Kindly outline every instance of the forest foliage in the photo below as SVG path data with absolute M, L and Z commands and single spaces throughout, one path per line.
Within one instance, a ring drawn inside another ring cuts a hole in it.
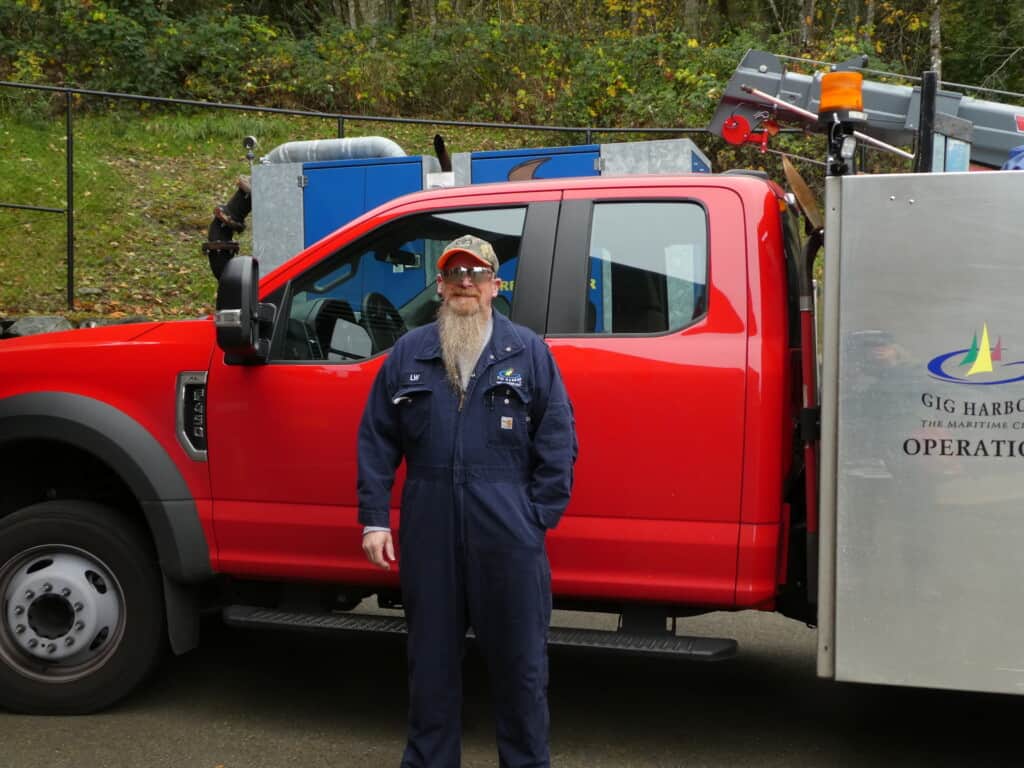
M 504 121 L 538 124 L 629 126 L 704 126 L 730 74 L 749 47 L 832 62 L 868 52 L 871 67 L 915 75 L 936 66 L 944 80 L 1024 92 L 1024 3 L 994 3 L 977 0 L 443 0 L 0 0 L 0 79 L 76 86 L 105 90 L 347 113 Z

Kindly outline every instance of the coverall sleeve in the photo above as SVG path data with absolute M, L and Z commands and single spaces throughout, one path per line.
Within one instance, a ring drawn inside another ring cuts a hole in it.
M 533 450 L 529 495 L 539 522 L 544 528 L 555 528 L 569 501 L 573 483 L 574 464 L 578 453 L 578 446 L 573 409 L 557 366 L 546 344 L 538 339 L 536 378 L 538 385 L 536 393 L 536 406 L 531 417 L 535 424 L 532 444 Z
M 371 390 L 361 421 L 358 436 L 358 491 L 359 509 L 358 520 L 362 525 L 386 528 L 390 526 L 390 498 L 396 470 L 402 458 L 397 411 L 391 399 L 391 373 L 395 356 L 393 352 L 378 373 Z

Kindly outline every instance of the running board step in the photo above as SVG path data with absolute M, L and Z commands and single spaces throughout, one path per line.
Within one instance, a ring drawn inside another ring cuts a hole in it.
M 587 629 L 552 627 L 549 631 L 549 646 L 585 648 L 656 657 L 685 657 L 696 660 L 717 661 L 735 656 L 739 647 L 734 639 L 638 634 Z M 285 629 L 307 631 L 359 632 L 403 635 L 407 632 L 405 618 L 362 614 L 327 614 L 292 612 L 256 607 L 234 605 L 223 609 L 224 623 L 234 627 L 269 629 Z M 471 629 L 467 636 L 474 637 Z

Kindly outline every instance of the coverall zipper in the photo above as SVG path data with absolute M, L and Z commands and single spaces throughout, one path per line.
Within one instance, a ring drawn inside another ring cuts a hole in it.
M 452 470 L 453 470 L 453 485 L 455 492 L 454 500 L 457 519 L 457 529 L 459 533 L 459 542 L 464 548 L 467 544 L 468 526 L 465 513 L 464 490 L 466 479 L 462 459 L 461 418 L 465 402 L 476 381 L 476 373 L 470 376 L 469 386 L 465 390 L 460 390 L 455 423 Z
M 484 373 L 495 359 L 494 355 L 490 355 L 482 367 L 475 371 L 471 374 L 467 388 L 460 391 L 455 424 L 453 454 L 453 484 L 457 489 L 455 496 L 455 503 L 458 529 L 462 545 L 466 546 L 468 538 L 468 524 L 465 513 L 464 494 L 464 489 L 467 479 L 462 460 L 462 438 L 461 434 L 462 424 L 461 419 L 465 402 L 472 392 L 477 382 L 482 378 Z M 484 360 L 484 354 L 488 354 L 486 347 L 481 353 L 480 360 Z

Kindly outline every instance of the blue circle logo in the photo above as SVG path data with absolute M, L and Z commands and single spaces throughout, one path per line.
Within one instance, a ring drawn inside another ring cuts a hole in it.
M 986 323 L 983 327 L 980 341 L 976 332 L 969 347 L 940 354 L 931 360 L 927 366 L 930 375 L 940 380 L 953 383 L 980 386 L 992 386 L 1024 381 L 1024 374 L 1018 366 L 1024 365 L 1024 361 L 1016 361 L 1008 362 L 1003 360 L 1004 350 L 1000 336 L 993 347 L 990 341 Z

